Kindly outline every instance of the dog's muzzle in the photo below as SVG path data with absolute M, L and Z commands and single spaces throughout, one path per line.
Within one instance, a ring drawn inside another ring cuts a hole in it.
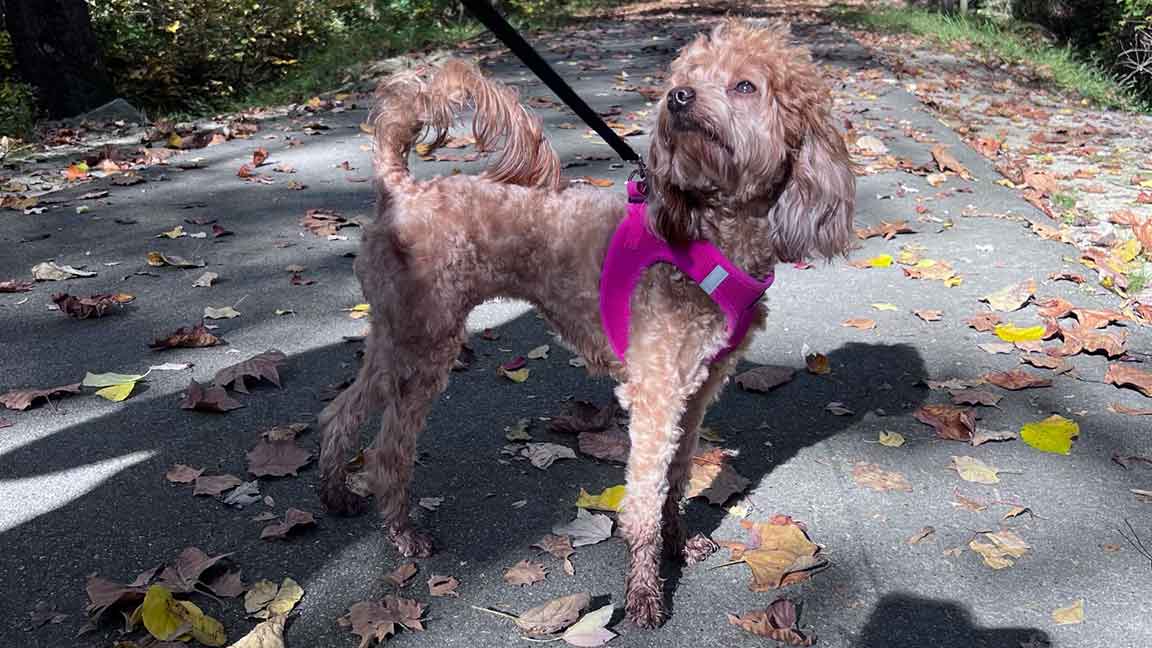
M 667 103 L 669 111 L 673 113 L 679 113 L 685 111 L 691 107 L 695 101 L 696 94 L 693 88 L 686 86 L 678 86 L 669 91 L 667 98 Z

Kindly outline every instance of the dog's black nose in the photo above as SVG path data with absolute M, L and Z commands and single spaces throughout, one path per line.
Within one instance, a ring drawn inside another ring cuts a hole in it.
M 684 86 L 678 86 L 669 91 L 667 98 L 669 109 L 674 112 L 686 109 L 694 102 L 696 94 L 694 90 L 690 87 Z

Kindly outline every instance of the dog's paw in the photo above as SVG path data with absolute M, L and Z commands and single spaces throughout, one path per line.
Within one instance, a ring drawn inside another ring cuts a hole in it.
M 391 531 L 392 540 L 399 552 L 406 557 L 426 558 L 433 554 L 435 545 L 433 537 L 429 534 L 414 527 L 404 527 L 406 528 Z
M 358 495 L 348 490 L 343 479 L 325 479 L 322 484 L 320 492 L 320 499 L 326 510 L 331 514 L 345 516 L 355 516 L 360 515 L 367 511 L 369 502 L 367 498 Z
M 710 557 L 714 553 L 719 550 L 719 545 L 709 537 L 703 534 L 698 534 L 687 540 L 683 546 L 682 555 L 683 560 L 686 565 L 690 566 L 703 561 Z
M 663 598 L 660 592 L 649 589 L 629 590 L 626 595 L 625 607 L 627 618 L 636 626 L 647 629 L 655 629 L 662 625 L 665 620 L 666 614 L 664 607 Z

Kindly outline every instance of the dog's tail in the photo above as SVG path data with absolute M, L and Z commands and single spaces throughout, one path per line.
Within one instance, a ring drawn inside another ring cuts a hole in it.
M 377 174 L 387 184 L 399 184 L 409 179 L 407 158 L 411 148 L 427 129 L 435 134 L 434 148 L 445 142 L 448 130 L 461 112 L 474 108 L 472 129 L 478 151 L 493 151 L 502 140 L 502 152 L 488 167 L 482 176 L 498 182 L 528 186 L 559 187 L 561 178 L 559 159 L 543 135 L 541 120 L 520 103 L 516 90 L 484 77 L 475 65 L 456 59 L 445 64 L 425 79 L 413 72 L 398 73 L 384 80 L 377 90 L 378 101 L 373 117 Z

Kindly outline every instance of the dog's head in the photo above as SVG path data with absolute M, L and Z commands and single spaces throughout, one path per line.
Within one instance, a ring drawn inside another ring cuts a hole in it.
M 793 261 L 817 254 L 827 257 L 845 253 L 849 242 L 855 187 L 851 164 L 843 140 L 830 122 L 830 96 L 807 52 L 787 46 L 783 32 L 731 20 L 686 46 L 672 65 L 667 91 L 659 104 L 659 115 L 649 154 L 649 179 L 653 190 L 652 229 L 667 240 L 675 242 L 701 237 L 709 207 L 720 206 L 742 218 L 767 218 L 771 252 L 778 261 Z

